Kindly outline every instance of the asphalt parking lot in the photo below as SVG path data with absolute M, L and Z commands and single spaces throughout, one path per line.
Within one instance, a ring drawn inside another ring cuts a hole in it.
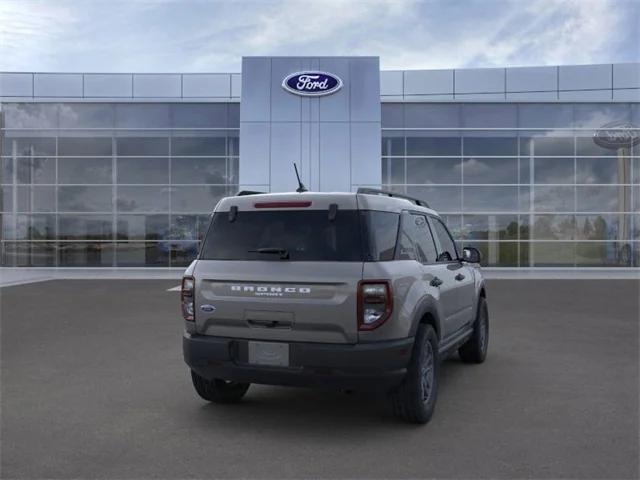
M 383 398 L 370 395 L 260 386 L 252 386 L 243 404 L 232 406 L 208 405 L 194 394 L 181 354 L 181 329 L 177 292 L 166 292 L 176 281 L 65 281 L 44 282 L 1 289 L 1 478 L 286 478 L 297 477 L 344 478 L 638 478 L 639 317 L 639 280 L 549 280 L 489 281 L 491 337 L 488 361 L 472 367 L 451 358 L 443 365 L 439 401 L 433 421 L 424 427 L 404 424 L 394 420 Z

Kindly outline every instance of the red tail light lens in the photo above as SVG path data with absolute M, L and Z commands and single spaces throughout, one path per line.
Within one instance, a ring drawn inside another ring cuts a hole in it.
M 181 298 L 182 314 L 185 321 L 195 321 L 195 278 L 190 276 L 186 276 L 182 278 L 181 293 Z
M 358 329 L 364 331 L 376 329 L 386 321 L 391 315 L 393 308 L 393 298 L 391 285 L 388 280 L 368 280 L 359 282 L 358 293 Z

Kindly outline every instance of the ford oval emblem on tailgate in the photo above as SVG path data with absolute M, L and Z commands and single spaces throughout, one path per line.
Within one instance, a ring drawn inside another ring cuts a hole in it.
M 200 309 L 204 312 L 214 312 L 216 309 L 217 308 L 212 305 L 206 304 L 205 305 L 201 305 Z

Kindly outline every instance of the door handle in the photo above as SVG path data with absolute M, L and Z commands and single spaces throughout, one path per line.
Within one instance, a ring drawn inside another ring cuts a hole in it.
M 437 277 L 435 277 L 430 281 L 430 285 L 434 287 L 439 287 L 443 282 L 442 280 Z
M 458 274 L 454 277 L 456 281 L 461 281 L 465 279 L 465 275 L 464 275 L 460 273 Z

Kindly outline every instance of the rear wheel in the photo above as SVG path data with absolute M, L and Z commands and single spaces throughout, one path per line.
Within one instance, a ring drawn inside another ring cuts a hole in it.
M 438 390 L 438 372 L 439 368 L 438 357 L 438 340 L 435 331 L 431 325 L 421 325 L 418 330 L 411 359 L 406 376 L 403 382 L 391 395 L 394 414 L 403 420 L 414 423 L 426 423 L 430 420 L 435 408 Z
M 191 371 L 192 382 L 195 389 L 199 396 L 208 401 L 216 403 L 236 403 L 240 401 L 247 391 L 250 385 L 249 383 L 243 383 L 231 382 L 219 379 L 208 380 L 202 377 L 193 371 Z
M 459 355 L 463 362 L 468 363 L 483 363 L 487 354 L 489 334 L 489 323 L 487 303 L 485 297 L 480 297 L 476 319 L 472 335 L 458 350 Z

